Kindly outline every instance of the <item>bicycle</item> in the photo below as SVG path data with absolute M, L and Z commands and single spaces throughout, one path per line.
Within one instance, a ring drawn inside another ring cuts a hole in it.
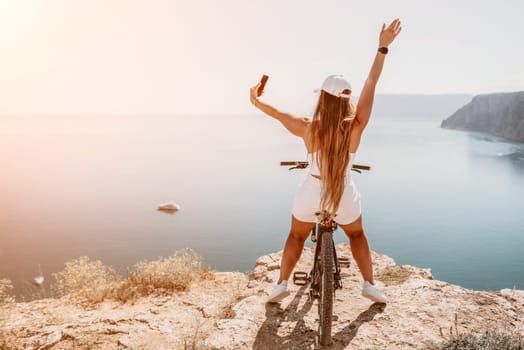
M 319 327 L 318 335 L 320 344 L 324 346 L 331 344 L 331 333 L 333 313 L 333 303 L 335 296 L 335 291 L 342 288 L 341 277 L 340 272 L 342 267 L 350 268 L 350 261 L 348 257 L 339 256 L 338 258 L 333 238 L 333 235 L 339 226 L 326 210 L 314 213 L 317 217 L 317 223 L 311 232 L 311 239 L 316 245 L 313 266 L 309 274 L 302 271 L 297 271 L 293 273 L 293 283 L 296 285 L 304 286 L 310 283 L 309 294 L 311 300 L 318 299 Z M 279 164 L 282 166 L 291 166 L 289 170 L 306 168 L 309 164 L 303 161 L 284 161 Z M 364 170 L 368 171 L 372 168 L 368 166 L 353 164 L 351 170 L 360 173 Z

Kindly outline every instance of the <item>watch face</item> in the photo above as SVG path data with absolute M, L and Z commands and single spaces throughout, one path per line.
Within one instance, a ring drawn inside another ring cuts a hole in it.
M 384 53 L 382 54 L 387 54 L 388 52 L 388 48 L 386 47 L 381 47 L 380 49 L 379 47 L 379 52 Z

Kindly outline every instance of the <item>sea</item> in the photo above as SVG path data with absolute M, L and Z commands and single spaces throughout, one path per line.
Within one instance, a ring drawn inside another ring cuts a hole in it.
M 0 116 L 0 278 L 12 279 L 17 296 L 35 295 L 35 286 L 30 282 L 42 271 L 47 296 L 54 273 L 63 270 L 64 263 L 83 256 L 98 260 L 122 273 L 139 261 L 157 259 L 188 248 L 199 254 L 210 268 L 222 271 L 251 271 L 258 256 L 282 250 L 290 228 L 292 200 L 308 170 L 293 170 L 280 166 L 280 160 L 306 160 L 306 150 L 301 139 L 292 135 L 276 120 L 255 111 L 249 114 L 220 115 L 136 115 Z M 355 163 L 371 166 L 371 171 L 352 175 L 362 197 L 362 221 L 372 250 L 390 256 L 397 263 L 431 269 L 436 279 L 476 290 L 524 289 L 524 145 L 485 134 L 440 128 L 440 118 L 388 116 L 386 112 L 371 119 L 363 135 Z M 179 204 L 181 208 L 177 213 L 158 212 L 157 207 L 168 200 Z M 335 234 L 335 242 L 349 242 L 339 229 Z

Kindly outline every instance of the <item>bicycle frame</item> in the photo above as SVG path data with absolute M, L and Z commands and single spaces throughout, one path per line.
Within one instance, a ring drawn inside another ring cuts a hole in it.
M 328 211 L 323 210 L 315 213 L 318 221 L 311 233 L 311 239 L 316 245 L 313 266 L 309 275 L 305 272 L 301 271 L 294 272 L 293 277 L 294 284 L 304 286 L 310 283 L 309 293 L 310 299 L 318 299 L 318 309 L 320 318 L 319 323 L 319 340 L 321 345 L 327 345 L 331 343 L 331 332 L 333 312 L 333 307 L 336 289 L 342 289 L 341 275 L 340 273 L 342 264 L 349 268 L 349 258 L 341 256 L 339 260 L 334 242 L 333 235 L 339 226 Z M 303 169 L 308 166 L 308 162 L 281 162 L 281 165 L 293 166 L 289 169 Z M 362 170 L 370 170 L 370 166 L 357 165 L 353 165 L 351 170 L 358 172 Z M 324 248 L 322 244 L 328 244 Z

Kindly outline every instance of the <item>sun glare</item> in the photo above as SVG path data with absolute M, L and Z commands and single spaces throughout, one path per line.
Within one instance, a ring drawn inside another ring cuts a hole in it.
M 0 40 L 4 41 L 14 41 L 20 38 L 31 26 L 41 5 L 40 1 L 30 1 L 8 0 L 0 0 Z

